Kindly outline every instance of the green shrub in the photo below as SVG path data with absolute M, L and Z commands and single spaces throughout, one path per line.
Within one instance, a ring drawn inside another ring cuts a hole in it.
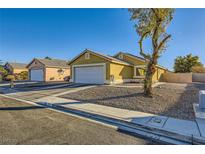
M 14 81 L 15 80 L 15 76 L 13 75 L 7 75 L 5 78 L 6 81 Z
M 205 73 L 205 67 L 201 66 L 195 66 L 191 68 L 191 71 L 194 73 Z
M 0 73 L 0 83 L 3 79 L 3 77 Z
M 24 71 L 20 73 L 15 75 L 16 80 L 28 80 L 28 72 L 26 71 Z
M 3 80 L 5 76 L 9 75 L 8 74 L 8 71 L 2 66 L 0 64 L 0 74 L 1 78 L 0 76 L 1 79 L 0 80 Z
M 56 77 L 51 77 L 50 80 L 54 80 L 55 78 Z

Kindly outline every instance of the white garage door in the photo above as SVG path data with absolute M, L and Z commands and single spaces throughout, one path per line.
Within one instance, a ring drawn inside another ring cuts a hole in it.
M 43 70 L 41 69 L 37 69 L 39 70 L 31 70 L 30 73 L 31 81 L 43 81 Z
M 104 82 L 104 67 L 102 66 L 91 66 L 87 67 L 78 67 L 74 68 L 74 81 L 77 83 L 86 83 L 103 84 Z

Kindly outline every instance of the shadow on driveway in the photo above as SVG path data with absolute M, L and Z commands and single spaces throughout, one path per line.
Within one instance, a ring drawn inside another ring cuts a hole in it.
M 6 111 L 10 111 L 23 110 L 28 110 L 39 109 L 43 109 L 48 107 L 33 106 L 21 106 L 19 107 L 1 107 L 0 110 Z
M 50 90 L 55 90 L 67 88 L 67 89 L 71 89 L 81 87 L 90 86 L 94 84 L 85 84 L 69 83 L 58 84 L 54 83 L 56 84 L 49 84 L 41 85 L 37 84 L 36 86 L 34 85 L 17 85 L 13 88 L 12 89 L 8 86 L 1 86 L 0 88 L 0 92 L 4 93 L 5 94 L 11 93 L 26 92 L 34 92 Z

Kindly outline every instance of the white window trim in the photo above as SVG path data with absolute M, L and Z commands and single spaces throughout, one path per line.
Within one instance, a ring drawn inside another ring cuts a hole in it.
M 73 65 L 72 68 L 72 77 L 71 81 L 74 82 L 75 82 L 74 79 L 74 69 L 77 67 L 87 67 L 91 66 L 89 67 L 94 66 L 103 66 L 104 76 L 104 83 L 106 83 L 106 63 L 97 63 L 93 64 L 87 64 Z

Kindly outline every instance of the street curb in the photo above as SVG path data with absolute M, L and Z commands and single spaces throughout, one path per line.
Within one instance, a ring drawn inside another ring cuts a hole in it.
M 61 113 L 76 117 L 82 119 L 86 120 L 85 119 L 92 122 L 95 122 L 102 125 L 113 128 L 117 130 L 117 127 L 116 127 L 112 125 L 110 125 L 96 121 L 88 118 L 85 118 L 81 116 L 76 115 L 66 112 L 58 110 L 53 108 L 43 106 L 46 108 L 44 109 L 46 109 Z M 19 98 L 15 98 L 11 97 L 8 95 L 0 94 L 0 96 L 15 100 L 20 101 L 18 102 L 26 103 L 28 104 L 37 106 L 42 107 L 42 105 L 38 104 L 35 102 L 30 101 L 21 99 Z
M 72 114 L 85 118 L 108 124 L 111 125 L 117 126 L 117 130 L 128 134 L 136 136 L 140 136 L 144 138 L 148 138 L 154 141 L 166 144 L 205 144 L 205 140 L 203 137 L 197 136 L 179 134 L 177 133 L 154 127 L 146 126 L 147 125 L 138 124 L 119 119 L 114 118 L 87 112 L 79 110 L 80 109 L 75 109 L 61 106 L 45 102 L 35 102 L 14 98 L 4 95 L 0 94 L 0 96 L 6 97 L 11 99 L 15 99 L 19 101 L 39 106 L 47 107 L 47 109 L 55 110 L 55 111 Z
M 205 140 L 202 138 L 201 137 L 189 136 L 184 135 L 173 132 L 168 131 L 161 129 L 156 128 L 148 126 L 142 125 L 137 124 L 126 121 L 113 118 L 100 115 L 92 113 L 90 113 L 76 109 L 69 108 L 61 106 L 43 102 L 40 103 L 37 103 L 37 104 L 48 107 L 65 112 L 71 113 L 77 115 L 92 119 L 96 120 L 110 124 L 118 126 L 118 130 L 120 131 L 129 132 L 132 134 L 140 135 L 142 134 L 138 132 L 145 132 L 145 134 L 147 134 L 142 136 L 150 138 L 159 142 L 160 141 L 166 142 L 170 144 L 205 144 Z M 130 129 L 125 129 L 128 128 Z

